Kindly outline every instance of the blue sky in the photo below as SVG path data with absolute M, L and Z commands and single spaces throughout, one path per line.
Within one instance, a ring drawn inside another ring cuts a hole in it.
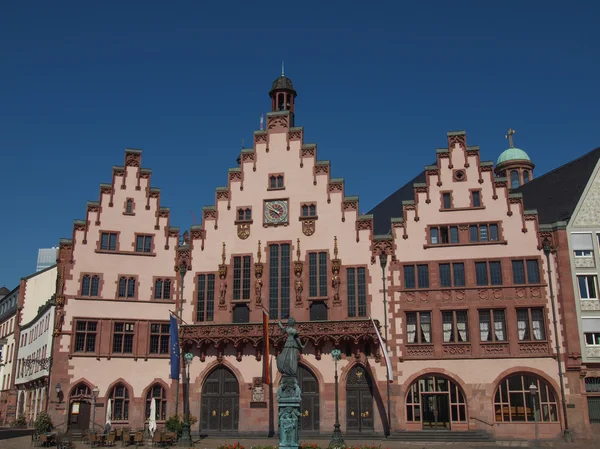
M 122 165 L 125 147 L 143 148 L 143 166 L 153 169 L 152 184 L 162 189 L 161 203 L 172 208 L 172 224 L 186 229 L 192 222 L 191 209 L 199 218 L 202 206 L 214 203 L 214 187 L 226 184 L 227 168 L 234 166 L 242 141 L 251 142 L 261 114 L 269 111 L 268 89 L 279 73 L 282 58 L 298 92 L 296 124 L 305 127 L 305 140 L 318 143 L 319 158 L 332 160 L 332 175 L 345 178 L 347 195 L 359 194 L 361 213 L 368 210 L 414 176 L 433 159 L 437 147 L 445 146 L 447 130 L 466 129 L 469 144 L 480 145 L 483 159 L 494 159 L 508 146 L 504 136 L 508 127 L 516 128 L 515 145 L 526 150 L 536 164 L 537 176 L 600 145 L 599 32 L 600 5 L 596 2 L 520 1 L 485 2 L 333 1 L 272 2 L 120 1 L 5 1 L 0 4 L 0 155 L 2 171 L 0 243 L 0 284 L 13 288 L 21 277 L 35 271 L 37 248 L 55 246 L 61 237 L 71 237 L 73 219 L 84 218 L 86 200 L 98 200 L 100 182 L 110 182 L 112 165 Z

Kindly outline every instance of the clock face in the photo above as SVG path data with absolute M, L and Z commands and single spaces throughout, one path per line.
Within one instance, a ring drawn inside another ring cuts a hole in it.
M 288 204 L 287 200 L 272 200 L 268 201 L 265 201 L 264 214 L 264 224 L 274 224 L 287 223 L 288 219 Z

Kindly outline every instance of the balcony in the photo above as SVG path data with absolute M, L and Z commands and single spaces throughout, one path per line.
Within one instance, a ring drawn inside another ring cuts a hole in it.
M 225 348 L 229 345 L 236 349 L 240 360 L 244 349 L 249 347 L 255 350 L 257 361 L 261 358 L 263 346 L 263 323 L 236 323 L 234 324 L 204 324 L 184 325 L 180 326 L 180 341 L 183 347 L 195 346 L 200 349 L 200 359 L 204 358 L 209 347 L 215 347 L 221 355 Z M 336 347 L 342 344 L 349 343 L 355 346 L 368 343 L 374 345 L 376 360 L 380 354 L 378 338 L 372 323 L 368 318 L 360 320 L 297 322 L 295 326 L 303 343 L 309 342 L 314 347 L 316 358 L 320 359 L 322 347 L 328 343 Z M 282 348 L 285 342 L 286 336 L 275 322 L 271 322 L 268 329 L 270 345 L 275 348 Z M 376 325 L 380 328 L 379 322 L 375 320 Z

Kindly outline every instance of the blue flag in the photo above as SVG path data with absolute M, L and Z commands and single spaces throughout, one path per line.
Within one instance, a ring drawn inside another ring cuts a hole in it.
M 171 373 L 170 377 L 173 379 L 179 380 L 180 370 L 180 351 L 178 335 L 178 325 L 177 320 L 172 314 L 170 317 L 170 346 L 171 344 L 170 353 Z

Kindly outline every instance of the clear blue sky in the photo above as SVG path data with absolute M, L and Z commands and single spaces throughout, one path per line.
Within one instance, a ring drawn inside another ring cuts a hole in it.
M 261 114 L 269 111 L 268 89 L 279 73 L 282 58 L 298 92 L 296 123 L 305 127 L 306 141 L 318 142 L 319 159 L 332 160 L 332 175 L 346 178 L 346 193 L 360 195 L 360 210 L 364 213 L 432 162 L 437 147 L 445 146 L 447 130 L 466 129 L 469 144 L 481 145 L 483 159 L 494 159 L 508 146 L 504 136 L 508 127 L 516 128 L 515 145 L 526 150 L 536 164 L 537 176 L 600 145 L 599 2 L 529 1 L 420 1 L 302 1 L 298 2 L 200 1 L 78 1 L 2 1 L 0 7 L 0 154 L 1 167 L 0 284 L 13 288 L 20 278 L 35 271 L 37 248 L 55 246 L 60 237 L 72 237 L 72 219 L 85 218 L 85 202 L 98 199 L 100 182 L 110 182 L 112 165 L 122 165 L 125 147 L 143 148 L 143 166 L 153 169 L 152 185 L 162 188 L 162 204 L 172 208 L 172 224 L 186 229 L 192 223 L 190 209 L 200 216 L 202 206 L 214 203 L 214 187 L 226 184 L 228 167 L 234 166 L 243 139 L 250 143 Z

